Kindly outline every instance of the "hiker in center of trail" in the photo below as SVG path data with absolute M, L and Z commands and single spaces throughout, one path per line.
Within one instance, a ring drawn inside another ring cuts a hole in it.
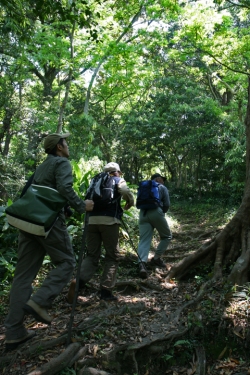
M 139 275 L 142 279 L 146 279 L 148 275 L 146 266 L 154 230 L 156 229 L 160 237 L 160 241 L 158 245 L 154 256 L 150 262 L 150 266 L 166 269 L 166 265 L 161 258 L 161 257 L 166 250 L 172 238 L 172 235 L 167 221 L 164 214 L 168 211 L 170 204 L 168 189 L 164 185 L 166 178 L 157 173 L 155 173 L 150 180 L 140 182 L 137 195 L 136 206 L 140 210 L 139 219 L 139 228 L 140 238 L 138 248 Z
M 123 212 L 121 205 L 121 197 L 127 202 L 124 209 L 127 210 L 134 205 L 134 198 L 124 179 L 120 177 L 122 175 L 118 163 L 110 162 L 104 167 L 104 171 L 92 179 L 86 197 L 91 197 L 95 203 L 93 211 L 89 215 L 89 222 L 87 232 L 87 255 L 82 261 L 80 272 L 79 289 L 80 291 L 84 286 L 93 276 L 97 269 L 101 254 L 101 247 L 103 243 L 105 251 L 104 269 L 103 269 L 100 281 L 100 299 L 111 301 L 117 300 L 117 297 L 113 295 L 112 291 L 115 286 L 119 255 L 119 229 Z M 67 301 L 72 304 L 73 303 L 77 280 L 73 279 L 70 286 L 67 297 Z

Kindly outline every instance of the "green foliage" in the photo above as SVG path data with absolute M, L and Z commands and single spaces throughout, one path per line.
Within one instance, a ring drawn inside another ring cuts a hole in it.
M 0 276 L 1 280 L 0 285 L 0 295 L 7 295 L 11 284 L 11 282 L 14 276 L 15 267 L 17 259 L 16 255 L 13 251 L 8 253 L 9 261 L 1 255 L 2 253 L 1 251 L 0 253 Z
M 8 293 L 12 279 L 13 279 L 17 257 L 17 246 L 18 232 L 15 228 L 11 228 L 7 223 L 6 225 L 6 218 L 4 214 L 0 218 L 0 239 L 1 243 L 0 258 L 0 295 L 5 295 Z M 1 211 L 4 207 L 0 207 Z
M 192 356 L 193 354 L 193 350 L 195 345 L 195 341 L 191 340 L 183 339 L 184 340 L 179 340 L 174 343 L 173 345 L 169 346 L 166 353 L 165 354 L 161 356 L 161 360 L 168 363 L 168 365 L 184 365 L 191 361 Z
M 71 217 L 67 219 L 67 227 L 74 249 L 75 254 L 77 259 L 82 245 L 82 228 L 85 218 L 85 214 L 80 214 L 75 211 Z M 73 183 L 73 188 L 79 197 L 84 198 L 87 189 L 89 185 L 90 177 L 92 175 L 91 171 L 86 172 L 85 173 L 81 167 L 81 163 L 77 163 L 74 161 L 71 162 L 74 180 Z
M 93 178 L 93 171 L 84 172 L 82 168 L 81 169 L 81 164 L 74 161 L 71 161 L 72 168 L 74 179 L 73 187 L 76 193 L 81 197 L 85 195 L 92 175 Z
M 216 224 L 220 224 L 228 222 L 234 215 L 237 210 L 237 205 L 236 205 L 222 201 L 219 199 L 191 199 L 185 200 L 170 194 L 171 200 L 171 204 L 170 211 L 172 208 L 176 215 L 180 214 L 192 218 L 195 222 L 209 225 L 209 223 Z
M 4 205 L 9 199 L 13 201 L 18 198 L 25 183 L 25 175 L 23 166 L 18 163 L 13 162 L 13 160 L 4 159 L 0 159 L 0 166 L 1 180 L 0 184 L 1 188 L 0 193 L 0 204 Z
M 0 239 L 1 243 L 0 254 L 0 295 L 7 295 L 10 288 L 11 282 L 13 278 L 14 274 L 15 267 L 17 259 L 17 251 L 18 231 L 14 228 L 13 228 L 8 225 L 4 211 L 5 211 L 5 207 L 0 207 Z
M 192 348 L 193 348 L 194 344 L 194 343 L 189 340 L 179 340 L 175 342 L 174 345 L 175 346 L 185 346 L 189 348 L 189 349 Z
M 169 354 L 165 354 L 161 357 L 162 359 L 162 360 L 166 362 L 172 359 L 173 357 L 174 356 Z

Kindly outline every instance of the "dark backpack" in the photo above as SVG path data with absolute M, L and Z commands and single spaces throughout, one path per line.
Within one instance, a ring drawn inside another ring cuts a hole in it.
M 159 186 L 160 184 L 153 180 L 148 180 L 144 181 L 140 181 L 137 193 L 136 207 L 139 209 L 155 209 L 160 206 Z
M 115 191 L 116 185 L 115 180 L 112 175 L 111 177 L 108 172 L 101 172 L 93 177 L 87 191 L 85 199 L 91 199 L 95 202 L 94 209 L 94 210 L 104 208 L 110 204 L 114 203 L 116 201 L 115 196 Z

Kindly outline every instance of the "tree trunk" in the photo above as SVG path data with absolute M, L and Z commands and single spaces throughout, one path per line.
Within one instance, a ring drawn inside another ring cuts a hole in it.
M 4 155 L 4 157 L 8 156 L 11 138 L 12 138 L 11 129 L 12 120 L 15 112 L 16 111 L 12 108 L 6 108 L 5 113 L 3 120 L 3 124 L 2 129 L 0 132 L 0 143 L 1 141 L 2 145 L 0 145 L 0 151 L 3 157 Z
M 244 194 L 241 205 L 236 213 L 229 223 L 225 227 L 215 238 L 192 254 L 185 258 L 173 267 L 171 269 L 166 279 L 168 281 L 173 278 L 179 279 L 188 273 L 190 269 L 195 267 L 201 263 L 207 263 L 207 261 L 214 261 L 214 267 L 213 278 L 222 278 L 225 267 L 234 264 L 228 277 L 233 284 L 242 285 L 250 280 L 250 199 L 250 75 L 248 78 L 248 101 L 245 121 L 246 133 L 246 180 Z
M 59 116 L 57 128 L 57 132 L 60 133 L 62 132 L 63 122 L 63 117 L 64 113 L 68 100 L 71 84 L 73 72 L 73 68 L 72 67 L 74 60 L 74 37 L 75 27 L 75 23 L 74 21 L 72 28 L 72 30 L 69 36 L 70 42 L 70 46 L 71 54 L 70 61 L 71 65 L 69 71 L 68 81 L 66 82 L 65 89 L 65 95 L 59 110 Z

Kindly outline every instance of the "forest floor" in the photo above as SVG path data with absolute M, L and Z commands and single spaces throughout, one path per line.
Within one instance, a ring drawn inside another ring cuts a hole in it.
M 141 280 L 138 275 L 135 255 L 126 251 L 125 246 L 121 246 L 121 259 L 116 287 L 114 292 L 119 298 L 118 302 L 105 302 L 100 300 L 98 296 L 100 268 L 99 273 L 85 288 L 82 295 L 78 297 L 70 342 L 68 335 L 68 330 L 72 306 L 66 302 L 67 288 L 58 296 L 50 313 L 53 319 L 50 326 L 36 322 L 30 317 L 25 317 L 25 324 L 28 328 L 36 331 L 36 337 L 11 352 L 4 353 L 4 318 L 8 310 L 8 299 L 1 299 L 3 313 L 0 317 L 0 374 L 22 375 L 54 374 L 67 375 L 107 374 L 118 375 L 158 375 L 169 374 L 173 375 L 212 374 L 229 375 L 234 374 L 243 375 L 250 374 L 250 359 L 249 355 L 250 335 L 248 331 L 250 286 L 246 286 L 240 290 L 234 291 L 225 280 L 209 283 L 212 271 L 209 264 L 204 264 L 191 271 L 186 278 L 179 281 L 173 279 L 169 284 L 164 281 L 169 268 L 215 236 L 222 229 L 220 217 L 212 222 L 205 217 L 201 220 L 192 215 L 186 215 L 175 212 L 167 217 L 173 233 L 173 239 L 167 253 L 163 258 L 167 265 L 166 271 L 151 268 L 148 280 Z M 157 245 L 158 239 L 156 234 L 151 248 Z

